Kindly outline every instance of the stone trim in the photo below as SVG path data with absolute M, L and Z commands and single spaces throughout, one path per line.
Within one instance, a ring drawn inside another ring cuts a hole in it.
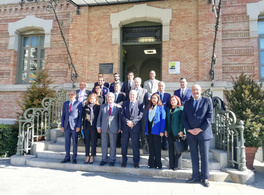
M 8 24 L 9 40 L 9 45 L 8 49 L 12 49 L 17 51 L 18 49 L 19 44 L 18 44 L 20 32 L 21 30 L 34 29 L 43 30 L 45 34 L 45 39 L 44 48 L 49 48 L 51 45 L 51 31 L 53 27 L 53 20 L 47 20 L 35 17 L 34 15 L 28 15 L 30 16 L 25 16 L 27 17 L 16 22 L 10 23 Z
M 247 14 L 249 17 L 249 23 L 250 37 L 253 38 L 257 38 L 258 36 L 258 16 L 262 13 L 264 12 L 264 1 L 258 1 L 260 2 L 253 3 L 249 3 L 246 5 L 247 9 Z
M 112 26 L 112 43 L 115 44 L 120 44 L 120 28 L 124 25 L 140 21 L 145 21 L 161 23 L 162 25 L 162 41 L 168 41 L 170 38 L 170 22 L 172 18 L 172 9 L 163 9 L 149 6 L 146 4 L 142 4 L 138 5 L 134 5 L 133 7 L 118 13 L 114 13 L 110 14 L 110 22 Z

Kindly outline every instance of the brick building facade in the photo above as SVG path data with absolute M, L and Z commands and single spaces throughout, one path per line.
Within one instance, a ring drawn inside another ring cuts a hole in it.
M 167 90 L 171 92 L 179 87 L 178 80 L 182 77 L 188 78 L 189 86 L 196 82 L 201 84 L 202 88 L 209 88 L 211 84 L 209 73 L 213 46 L 214 28 L 216 20 L 212 10 L 212 5 L 205 0 L 192 0 L 188 1 L 178 0 L 148 1 L 144 2 L 98 6 L 86 6 L 80 7 L 80 14 L 76 15 L 76 7 L 66 1 L 62 0 L 56 8 L 59 19 L 64 23 L 63 30 L 78 76 L 77 83 L 84 79 L 87 83 L 90 90 L 93 82 L 97 80 L 97 75 L 99 71 L 99 63 L 113 63 L 113 72 L 120 72 L 123 79 L 128 70 L 133 70 L 137 76 L 141 76 L 143 81 L 147 79 L 148 71 L 153 68 L 157 68 L 157 76 L 167 84 Z M 22 93 L 28 86 L 29 72 L 24 74 L 22 61 L 34 56 L 33 50 L 28 54 L 23 55 L 23 51 L 27 51 L 23 46 L 24 37 L 42 36 L 39 50 L 43 51 L 39 59 L 59 88 L 71 89 L 70 71 L 68 67 L 68 57 L 66 48 L 60 34 L 59 27 L 52 12 L 48 12 L 45 3 L 25 3 L 22 9 L 17 0 L 9 0 L 0 2 L 0 109 L 0 119 L 5 121 L 16 118 L 16 113 L 19 108 L 16 103 Z M 259 59 L 259 46 L 258 23 L 264 10 L 264 1 L 254 0 L 222 0 L 220 25 L 217 37 L 216 50 L 215 80 L 213 90 L 216 95 L 222 97 L 224 88 L 231 88 L 231 76 L 237 75 L 243 72 L 250 74 L 255 74 L 256 81 L 262 81 Z M 154 44 L 147 41 L 140 43 L 127 44 L 123 42 L 123 28 L 128 27 L 154 26 L 161 26 L 162 30 L 161 39 Z M 180 74 L 169 74 L 169 65 L 170 61 L 180 61 Z M 158 54 L 146 56 L 135 52 L 142 49 L 154 47 Z M 105 81 L 113 82 L 112 74 L 105 74 Z

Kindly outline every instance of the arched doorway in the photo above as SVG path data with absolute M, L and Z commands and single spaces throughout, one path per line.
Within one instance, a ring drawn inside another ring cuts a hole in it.
M 123 26 L 122 30 L 121 57 L 121 68 L 123 79 L 124 80 L 128 79 L 126 78 L 127 72 L 133 71 L 136 77 L 142 77 L 142 83 L 149 79 L 149 70 L 155 70 L 157 79 L 161 80 L 162 70 L 161 58 L 162 54 L 162 27 L 160 23 L 148 22 L 137 22 L 127 25 Z

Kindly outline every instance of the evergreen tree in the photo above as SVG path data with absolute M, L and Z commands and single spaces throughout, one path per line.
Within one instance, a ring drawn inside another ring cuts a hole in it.
M 233 89 L 231 90 L 225 90 L 224 92 L 226 99 L 228 102 L 229 109 L 234 112 L 238 119 L 244 121 L 244 125 L 245 129 L 244 130 L 245 146 L 250 147 L 258 147 L 262 145 L 262 141 L 264 137 L 264 92 L 262 89 L 262 83 L 259 84 L 253 80 L 254 75 L 247 75 L 243 73 L 235 78 L 232 77 Z
M 37 108 L 42 107 L 41 103 L 44 98 L 47 97 L 54 97 L 55 95 L 54 86 L 53 88 L 50 86 L 53 82 L 53 80 L 49 77 L 47 68 L 44 70 L 39 72 L 38 77 L 32 83 L 32 85 L 28 88 L 26 92 L 24 92 L 21 98 L 21 101 L 18 101 L 18 104 L 22 110 L 22 113 L 17 113 L 20 115 L 26 110 L 29 108 Z

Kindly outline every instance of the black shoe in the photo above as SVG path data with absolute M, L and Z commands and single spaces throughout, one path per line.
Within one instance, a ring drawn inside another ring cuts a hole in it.
M 73 160 L 72 163 L 73 164 L 77 164 L 77 160 Z
M 174 168 L 168 168 L 173 171 L 176 169 Z
M 134 168 L 139 168 L 139 164 L 138 163 L 134 163 Z
M 101 161 L 99 165 L 101 166 L 105 166 L 103 165 L 107 164 L 107 162 Z
M 201 180 L 203 181 L 201 182 L 204 187 L 209 187 L 210 185 L 209 181 L 206 179 L 205 180 Z
M 162 167 L 160 165 L 159 167 L 155 167 L 155 169 L 162 169 Z
M 154 168 L 154 166 L 148 166 L 148 168 Z
M 190 179 L 189 179 L 185 182 L 188 183 L 198 183 L 202 181 L 200 179 L 192 178 Z
M 115 162 L 110 162 L 110 165 L 109 166 L 113 167 L 115 164 Z
M 89 164 L 93 164 L 93 162 L 89 162 Z
M 64 160 L 59 163 L 65 163 L 70 162 L 70 159 L 65 160 L 67 159 L 64 159 Z
M 162 147 L 162 150 L 166 151 L 167 149 L 167 147 Z
M 125 168 L 126 167 L 126 163 L 122 163 L 121 166 L 121 167 Z

